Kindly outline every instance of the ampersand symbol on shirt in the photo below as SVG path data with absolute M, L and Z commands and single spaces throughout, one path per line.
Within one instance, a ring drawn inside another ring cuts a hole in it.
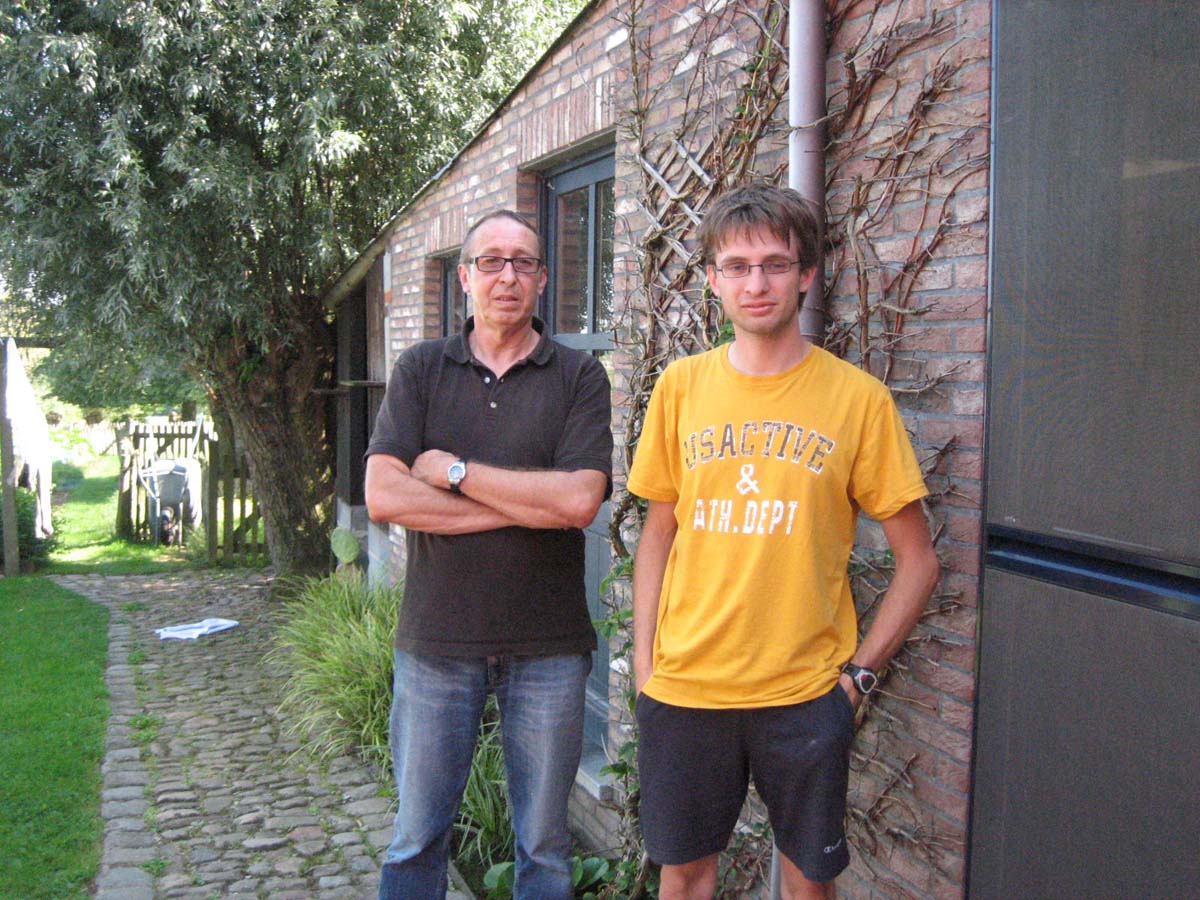
M 759 488 L 757 482 L 753 479 L 754 471 L 754 464 L 747 464 L 740 467 L 741 477 L 735 488 L 744 496 L 750 492 L 759 493 Z

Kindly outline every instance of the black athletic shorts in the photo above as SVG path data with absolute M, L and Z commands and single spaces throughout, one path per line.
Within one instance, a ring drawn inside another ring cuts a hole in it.
M 854 734 L 854 710 L 844 690 L 836 684 L 830 692 L 809 702 L 788 706 L 747 709 L 683 708 L 662 703 L 642 693 L 637 697 L 636 714 L 640 732 L 638 756 L 641 795 L 640 818 L 646 850 L 655 863 L 680 865 L 723 851 L 727 845 L 744 802 L 751 777 L 768 810 L 776 845 L 811 881 L 833 880 L 850 862 L 844 831 L 850 745 Z

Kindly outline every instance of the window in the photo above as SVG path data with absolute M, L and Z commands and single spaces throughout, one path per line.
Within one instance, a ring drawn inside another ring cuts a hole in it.
M 466 319 L 471 315 L 471 300 L 463 291 L 457 272 L 459 250 L 452 254 L 441 258 L 441 281 L 442 331 L 443 336 L 448 336 L 462 332 Z
M 601 353 L 613 350 L 613 311 L 614 157 L 607 153 L 552 172 L 546 180 L 545 208 L 549 280 L 546 293 L 546 317 L 555 339 L 566 345 Z
M 543 316 L 554 338 L 564 345 L 593 352 L 610 372 L 614 340 L 613 285 L 614 193 L 614 158 L 610 151 L 591 155 L 549 172 L 544 181 L 543 209 L 549 282 L 543 299 Z M 584 761 L 581 770 L 593 774 L 606 763 L 604 755 L 608 729 L 609 647 L 602 638 L 595 653 L 586 696 Z M 608 504 L 603 505 L 591 526 L 585 530 L 586 580 L 589 612 L 594 620 L 608 615 L 599 587 L 612 566 L 608 529 L 610 517 Z

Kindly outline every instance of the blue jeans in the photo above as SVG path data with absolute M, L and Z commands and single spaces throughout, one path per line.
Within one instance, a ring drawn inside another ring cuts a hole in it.
M 447 889 L 447 866 L 452 827 L 467 779 L 487 694 L 494 690 L 498 702 L 509 795 L 516 841 L 515 900 L 569 900 L 573 895 L 567 815 L 568 798 L 581 755 L 585 682 L 591 666 L 589 654 L 530 657 L 453 658 L 410 654 L 394 650 L 394 691 L 390 719 L 390 738 L 399 802 L 392 842 L 387 851 L 381 876 L 378 900 L 443 900 Z

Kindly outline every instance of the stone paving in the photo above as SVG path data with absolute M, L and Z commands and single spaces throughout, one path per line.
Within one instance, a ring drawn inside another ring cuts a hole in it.
M 277 604 L 268 598 L 272 578 L 268 572 L 202 572 L 151 576 L 57 576 L 55 582 L 110 608 L 107 684 L 112 708 L 106 739 L 101 812 L 105 825 L 102 865 L 94 886 L 96 900 L 215 900 L 228 897 L 279 900 L 368 900 L 376 895 L 380 860 L 388 842 L 393 811 L 379 772 L 356 757 L 344 756 L 318 764 L 300 750 L 276 711 L 282 675 L 264 661 Z M 159 640 L 153 629 L 210 617 L 236 619 L 238 628 L 189 641 Z M 450 893 L 451 900 L 471 900 L 463 888 Z

